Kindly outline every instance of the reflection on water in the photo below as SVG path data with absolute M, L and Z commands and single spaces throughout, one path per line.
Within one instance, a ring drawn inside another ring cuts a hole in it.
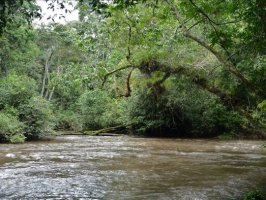
M 186 200 L 195 199 L 236 199 L 253 186 L 257 186 L 266 191 L 266 150 L 261 148 L 262 141 L 225 141 L 201 140 L 163 139 L 118 137 L 63 136 L 54 141 L 46 142 L 36 142 L 16 145 L 4 144 L 0 145 L 0 199 L 131 199 L 182 199 Z

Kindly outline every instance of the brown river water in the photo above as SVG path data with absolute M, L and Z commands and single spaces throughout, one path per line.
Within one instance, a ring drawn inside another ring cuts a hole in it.
M 0 199 L 109 199 L 149 199 L 153 200 L 158 199 L 166 200 L 175 199 L 185 200 L 226 199 L 239 199 L 246 191 L 255 186 L 266 192 L 266 148 L 262 148 L 263 141 L 246 141 L 242 140 L 230 141 L 175 139 L 138 138 L 123 136 L 114 137 L 92 136 L 61 136 L 52 141 L 33 142 L 22 144 L 0 144 Z

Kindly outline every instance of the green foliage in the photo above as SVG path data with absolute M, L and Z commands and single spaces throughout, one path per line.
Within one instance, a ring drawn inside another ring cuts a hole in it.
M 18 121 L 17 117 L 11 115 L 3 112 L 0 112 L 0 141 L 19 142 L 23 142 L 25 138 L 23 137 L 23 133 L 24 125 L 22 122 Z
M 85 130 L 86 129 L 96 129 L 100 128 L 113 126 L 117 125 L 118 122 L 120 117 L 117 101 L 110 96 L 107 91 L 101 90 L 95 90 L 93 91 L 88 91 L 83 94 L 80 98 L 78 103 L 80 112 L 83 120 Z
M 24 75 L 18 75 L 15 73 L 9 73 L 7 76 L 0 80 L 0 110 L 6 114 L 1 116 L 2 120 L 1 130 L 3 131 L 1 134 L 3 140 L 9 141 L 13 143 L 17 143 L 24 142 L 25 139 L 33 139 L 41 137 L 49 132 L 53 121 L 52 114 L 49 107 L 48 102 L 38 97 L 35 97 L 37 88 L 34 80 Z
M 76 112 L 69 110 L 58 110 L 56 114 L 56 124 L 55 129 L 58 130 L 67 130 L 78 131 L 82 130 L 83 120 L 82 122 L 82 117 Z
M 36 94 L 36 82 L 32 79 L 24 75 L 18 75 L 15 73 L 11 73 L 6 77 L 0 80 L 0 109 L 3 109 L 6 105 L 16 107 L 28 101 L 29 98 Z
M 264 91 L 266 88 L 266 55 L 261 55 L 263 56 L 257 56 L 254 58 L 242 60 L 242 61 L 238 63 L 237 67 L 245 74 L 248 79 L 258 86 L 262 88 Z
M 203 136 L 207 135 L 212 136 L 225 133 L 232 135 L 232 131 L 234 133 L 240 130 L 241 124 L 243 120 L 238 113 L 231 111 L 227 109 L 221 104 L 220 104 L 218 100 L 213 97 L 210 97 L 206 102 L 206 99 L 203 105 L 193 105 L 191 106 L 197 109 L 188 109 L 187 112 L 190 117 L 192 124 L 192 132 L 197 135 L 199 136 Z
M 257 107 L 262 110 L 266 110 L 266 100 L 264 100 L 260 103 L 259 103 Z
M 15 70 L 19 74 L 24 74 L 34 78 L 37 77 L 38 73 L 42 66 L 36 61 L 36 57 L 38 57 L 41 52 L 39 47 L 36 41 L 36 31 L 26 24 L 21 24 L 19 20 L 17 23 L 12 25 L 8 26 L 7 32 L 0 37 L 0 55 L 1 59 L 0 66 L 0 70 L 2 75 L 6 75 L 8 73 L 12 70 Z M 15 18 L 14 21 L 18 21 Z
M 171 119 L 175 115 L 179 115 L 178 107 L 174 108 L 173 112 L 169 112 L 170 111 L 165 105 L 166 102 L 161 98 L 157 100 L 156 95 L 149 91 L 144 89 L 138 93 L 131 97 L 127 107 L 129 116 L 128 121 L 133 123 L 132 127 L 135 132 L 142 134 L 163 134 L 168 135 L 167 131 L 170 131 L 171 127 L 175 121 Z M 165 115 L 167 111 L 170 114 Z M 175 117 L 177 120 L 177 116 Z
M 50 81 L 51 86 L 49 87 L 55 87 L 54 96 L 55 101 L 58 105 L 60 107 L 64 107 L 62 108 L 67 109 L 72 105 L 74 105 L 77 100 L 82 93 L 84 92 L 85 88 L 84 83 L 86 78 L 81 77 L 79 73 L 80 73 L 80 68 L 83 67 L 77 64 L 68 64 L 70 65 L 64 67 L 64 71 L 63 74 L 58 75 L 56 71 L 51 77 L 52 77 L 51 83 Z
M 39 17 L 40 15 L 39 11 L 40 11 L 38 6 L 36 5 L 35 1 L 27 0 L 13 1 L 15 0 L 3 0 L 1 1 L 0 10 L 0 36 L 2 35 L 8 25 L 16 23 L 16 22 L 15 18 L 19 17 L 20 23 L 26 23 L 32 21 L 32 20 L 34 16 Z
M 230 138 L 241 130 L 250 128 L 266 130 L 266 119 L 265 98 L 266 85 L 265 38 L 266 16 L 264 12 L 265 0 L 252 1 L 248 0 L 239 1 L 193 0 L 164 1 L 142 0 L 131 1 L 115 0 L 112 5 L 98 0 L 80 1 L 78 5 L 80 9 L 80 22 L 74 22 L 66 25 L 52 24 L 35 29 L 25 22 L 31 20 L 34 15 L 38 15 L 38 8 L 35 1 L 23 0 L 19 2 L 3 0 L 5 7 L 0 12 L 0 72 L 0 112 L 4 113 L 2 117 L 3 124 L 11 120 L 10 138 L 2 136 L 3 140 L 18 142 L 28 139 L 40 138 L 50 132 L 55 121 L 56 129 L 78 130 L 85 129 L 95 129 L 121 125 L 130 125 L 135 133 L 180 136 L 213 137 L 221 134 L 221 138 Z M 125 83 L 131 86 L 131 97 L 127 98 L 120 97 L 125 93 Z M 130 68 L 135 69 L 130 78 L 128 75 Z M 106 80 L 103 89 L 99 89 L 103 80 Z M 87 12 L 91 8 L 100 12 Z M 52 109 L 57 116 L 54 121 Z M 37 97 L 42 92 L 43 98 Z M 52 9 L 53 3 L 48 3 Z M 163 75 L 169 75 L 163 80 Z
M 80 96 L 79 103 L 82 116 L 84 120 L 84 126 L 87 128 L 98 128 L 102 127 L 102 124 L 101 117 L 106 110 L 106 106 L 110 100 L 110 99 L 107 93 L 103 91 L 89 91 Z
M 48 135 L 52 133 L 52 129 L 54 125 L 54 121 L 53 113 L 50 106 L 51 106 L 48 101 L 47 101 L 41 97 L 32 97 L 28 102 L 24 104 L 19 107 L 19 118 L 25 125 L 25 130 L 24 128 L 25 136 L 29 139 L 38 139 Z
M 235 132 L 240 129 L 243 119 L 236 113 L 228 110 L 222 105 L 219 102 L 215 97 L 205 92 L 200 90 L 192 85 L 185 79 L 173 79 L 168 82 L 168 89 L 162 94 L 156 94 L 156 91 L 144 89 L 140 91 L 131 98 L 128 106 L 129 120 L 133 122 L 133 129 L 139 133 L 150 134 L 158 134 L 162 136 L 172 135 L 175 136 L 183 136 L 210 137 L 225 133 Z
M 256 188 L 251 189 L 246 195 L 245 195 L 243 200 L 265 200 L 266 198 L 262 192 L 258 189 Z
M 25 142 L 26 136 L 25 138 L 24 134 L 17 134 L 13 135 L 9 137 L 9 141 L 12 143 L 21 143 Z

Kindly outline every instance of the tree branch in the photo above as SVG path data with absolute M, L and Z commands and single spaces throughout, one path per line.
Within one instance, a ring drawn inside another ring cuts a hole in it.
M 130 68 L 136 68 L 136 67 L 131 65 L 127 65 L 127 66 L 122 67 L 114 70 L 104 75 L 103 79 L 102 86 L 103 87 L 108 77 L 113 74 L 119 71 L 120 71 Z
M 129 73 L 126 80 L 126 91 L 124 95 L 124 97 L 130 97 L 131 95 L 131 93 L 132 89 L 131 91 L 130 80 L 131 76 L 134 69 L 134 67 Z
M 221 53 L 216 50 L 205 41 L 201 39 L 198 37 L 194 36 L 182 22 L 180 18 L 180 15 L 178 11 L 174 5 L 169 2 L 169 0 L 165 0 L 165 1 L 172 9 L 175 15 L 177 20 L 180 24 L 180 26 L 183 32 L 183 35 L 188 38 L 194 41 L 204 48 L 212 53 L 223 66 L 237 78 L 242 83 L 248 88 L 250 89 L 250 91 L 265 99 L 266 97 L 266 93 L 255 85 L 251 83 L 248 79 L 246 79 L 240 71 L 236 69 L 234 63 L 233 63 Z

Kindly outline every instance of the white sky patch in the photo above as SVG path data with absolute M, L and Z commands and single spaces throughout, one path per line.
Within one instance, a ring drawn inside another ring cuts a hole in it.
M 44 0 L 37 0 L 37 4 L 41 7 L 42 13 L 42 18 L 40 19 L 35 19 L 33 22 L 34 26 L 47 25 L 54 22 L 56 23 L 65 24 L 68 22 L 74 21 L 78 21 L 79 19 L 79 13 L 77 9 L 75 9 L 75 5 L 78 3 L 75 1 L 68 1 L 68 3 L 64 3 L 65 8 L 63 9 L 61 9 L 59 4 L 55 3 L 54 4 L 54 12 L 52 9 L 48 9 L 48 5 L 49 1 L 47 2 Z M 66 12 L 65 9 L 66 9 L 71 12 Z

